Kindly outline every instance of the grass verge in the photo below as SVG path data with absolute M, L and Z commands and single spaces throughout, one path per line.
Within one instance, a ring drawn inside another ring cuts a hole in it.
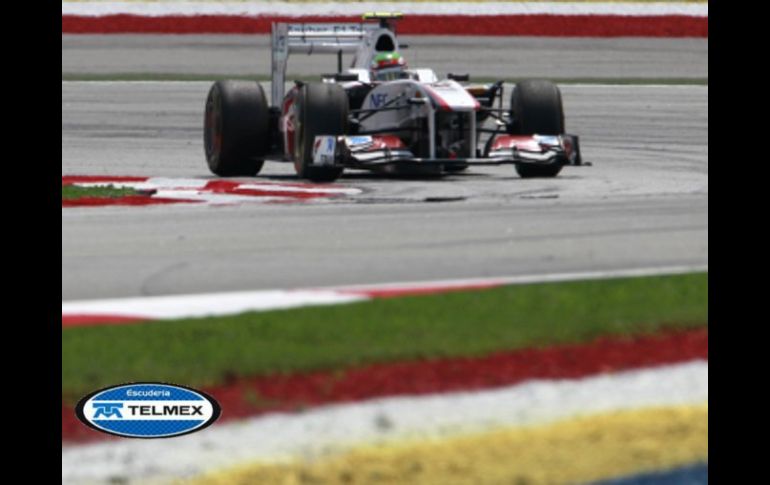
M 85 187 L 70 185 L 62 185 L 62 200 L 75 200 L 83 198 L 117 198 L 135 195 L 139 195 L 139 192 L 130 188 L 119 188 L 112 185 Z
M 367 363 L 438 357 L 478 356 L 497 351 L 587 341 L 601 335 L 628 336 L 664 330 L 708 325 L 708 273 L 685 275 L 509 286 L 496 289 L 388 299 L 344 305 L 249 313 L 225 317 L 189 319 L 133 325 L 73 328 L 62 331 L 62 390 L 65 401 L 73 402 L 87 392 L 97 388 L 129 381 L 155 380 L 206 387 L 227 382 L 233 377 L 347 368 Z

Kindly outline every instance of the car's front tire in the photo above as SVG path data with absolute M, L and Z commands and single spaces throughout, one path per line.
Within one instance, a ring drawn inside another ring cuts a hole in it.
M 220 80 L 211 87 L 206 102 L 204 122 L 204 148 L 209 168 L 215 174 L 221 176 L 253 176 L 259 173 L 264 163 L 264 158 L 269 148 L 269 118 L 268 105 L 262 85 L 255 81 L 242 81 Z
M 347 133 L 348 117 L 349 108 L 347 95 L 343 88 L 336 84 L 324 83 L 322 84 L 306 84 L 301 87 L 296 99 L 297 114 L 294 139 L 294 160 L 295 170 L 298 176 L 316 182 L 331 182 L 339 178 L 343 171 L 343 167 L 313 166 L 313 144 L 317 135 L 343 135 Z
M 537 134 L 542 135 L 559 135 L 564 134 L 564 118 L 561 93 L 558 87 L 552 82 L 543 80 L 525 80 L 516 84 L 511 96 L 511 114 L 513 121 L 511 127 L 511 133 L 525 135 Z M 564 166 L 560 164 L 544 165 L 518 164 L 516 170 L 520 177 L 525 178 L 545 177 L 556 177 Z

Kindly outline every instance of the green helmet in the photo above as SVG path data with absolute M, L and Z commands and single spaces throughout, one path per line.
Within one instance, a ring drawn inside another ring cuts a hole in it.
M 406 63 L 402 56 L 397 52 L 382 52 L 375 55 L 372 61 L 371 66 L 372 80 L 381 81 L 393 80 L 401 78 L 406 67 Z

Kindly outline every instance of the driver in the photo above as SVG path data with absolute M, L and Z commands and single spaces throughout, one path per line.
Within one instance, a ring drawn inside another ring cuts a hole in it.
M 370 69 L 372 81 L 389 81 L 403 78 L 406 67 L 406 63 L 402 56 L 396 52 L 380 52 L 373 58 Z

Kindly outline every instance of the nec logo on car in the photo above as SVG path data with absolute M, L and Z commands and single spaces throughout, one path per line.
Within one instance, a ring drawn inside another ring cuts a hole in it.
M 372 108 L 379 108 L 385 104 L 388 97 L 388 93 L 376 93 L 371 96 L 370 101 Z
M 102 432 L 123 437 L 142 438 L 168 438 L 198 431 L 212 424 L 221 414 L 221 407 L 212 397 L 202 392 L 181 386 L 162 383 L 129 383 L 98 390 L 84 397 L 76 406 L 76 415 L 85 425 Z

